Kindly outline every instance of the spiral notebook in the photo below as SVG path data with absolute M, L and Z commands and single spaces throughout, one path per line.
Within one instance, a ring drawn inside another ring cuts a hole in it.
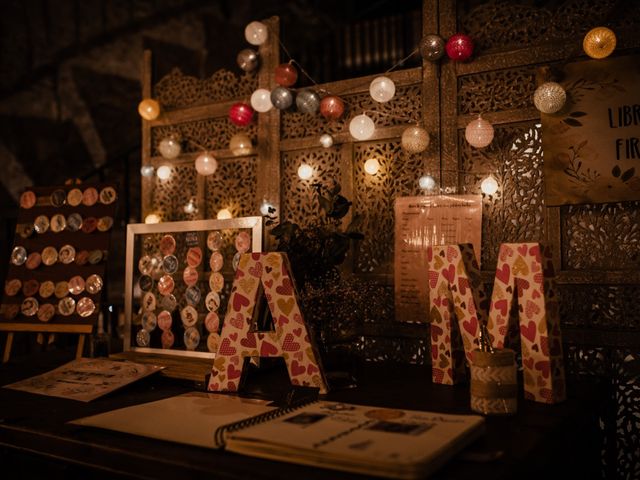
M 125 408 L 73 421 L 74 424 L 110 429 L 158 439 L 212 448 L 220 448 L 246 455 L 322 468 L 327 468 L 392 478 L 409 479 L 426 477 L 481 435 L 484 429 L 484 418 L 471 415 L 451 415 L 428 412 L 374 407 L 325 401 L 316 401 L 288 408 L 274 408 L 264 401 L 217 394 L 192 393 L 145 404 Z

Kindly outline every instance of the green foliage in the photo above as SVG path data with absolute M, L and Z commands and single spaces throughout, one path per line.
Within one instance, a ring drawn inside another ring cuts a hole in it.
M 277 239 L 277 250 L 286 252 L 291 262 L 294 275 L 299 286 L 303 288 L 309 285 L 319 285 L 328 280 L 336 280 L 339 276 L 338 266 L 343 263 L 350 248 L 352 241 L 362 239 L 363 235 L 359 231 L 362 221 L 361 216 L 355 214 L 349 225 L 344 230 L 342 226 L 344 217 L 348 214 L 352 204 L 347 198 L 340 194 L 342 187 L 336 181 L 332 186 L 328 187 L 318 183 L 313 183 L 314 197 L 317 202 L 317 216 L 304 228 L 290 221 L 284 221 L 273 228 L 270 233 Z M 268 226 L 275 223 L 271 217 L 267 222 Z

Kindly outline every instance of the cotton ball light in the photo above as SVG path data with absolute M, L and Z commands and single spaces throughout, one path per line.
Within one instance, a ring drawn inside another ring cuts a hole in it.
M 445 47 L 448 57 L 453 61 L 464 61 L 470 58 L 473 53 L 474 45 L 472 39 L 467 35 L 459 33 L 450 37 L 446 43 Z
M 237 133 L 230 138 L 229 148 L 234 156 L 246 155 L 250 153 L 252 149 L 252 142 L 250 138 L 247 134 L 243 133 Z
M 313 114 L 317 112 L 319 108 L 320 104 L 320 98 L 318 94 L 314 91 L 310 89 L 306 89 L 299 92 L 296 96 L 296 105 L 299 111 L 303 113 Z
M 204 152 L 197 157 L 195 161 L 195 167 L 198 174 L 205 176 L 212 175 L 217 170 L 218 163 L 214 156 L 207 152 Z
M 370 117 L 365 114 L 361 114 L 354 117 L 351 121 L 349 125 L 349 130 L 352 136 L 357 140 L 363 141 L 369 139 L 373 134 L 375 130 L 375 125 L 373 121 Z
M 498 190 L 499 186 L 497 180 L 491 175 L 484 179 L 481 183 L 481 192 L 487 195 L 491 195 L 495 194 Z
M 401 145 L 404 150 L 411 154 L 415 154 L 420 153 L 426 150 L 430 142 L 429 134 L 424 128 L 417 126 L 412 126 L 403 131 L 401 139 Z
M 394 97 L 396 89 L 395 84 L 390 78 L 384 76 L 380 76 L 375 78 L 371 83 L 369 89 L 371 97 L 376 101 L 382 103 L 386 102 L 390 100 Z
M 436 183 L 434 178 L 430 175 L 425 175 L 421 177 L 418 179 L 419 187 L 423 190 L 431 190 L 435 187 Z
M 269 211 L 274 208 L 272 204 L 270 204 L 267 200 L 263 200 L 261 204 L 259 209 L 261 214 L 264 216 L 270 215 L 268 214 L 272 213 Z
M 154 120 L 159 117 L 160 111 L 160 107 L 159 103 L 155 100 L 151 98 L 146 98 L 141 101 L 138 106 L 138 111 L 141 117 L 149 121 Z
M 281 110 L 285 110 L 291 106 L 293 102 L 293 96 L 291 92 L 287 88 L 283 87 L 277 87 L 271 91 L 270 97 L 271 101 L 275 108 Z
M 490 122 L 486 121 L 479 115 L 476 120 L 471 121 L 467 126 L 465 130 L 465 138 L 470 145 L 476 148 L 483 148 L 490 144 L 494 137 L 494 129 Z
M 230 210 L 226 208 L 222 209 L 217 212 L 217 219 L 221 220 L 226 219 L 230 219 L 232 218 L 232 214 Z
M 242 70 L 246 72 L 250 72 L 254 70 L 258 67 L 259 61 L 259 57 L 257 52 L 254 49 L 248 48 L 240 51 L 237 56 L 236 60 L 238 65 Z
M 159 142 L 158 149 L 159 153 L 160 151 L 161 156 L 167 159 L 174 159 L 180 155 L 181 151 L 181 147 L 179 142 L 175 138 L 171 137 L 166 137 Z
M 380 164 L 378 160 L 375 158 L 369 158 L 364 164 L 364 169 L 366 173 L 370 175 L 374 175 L 377 174 L 380 168 Z
M 596 27 L 589 31 L 585 36 L 583 42 L 583 48 L 586 54 L 592 58 L 597 59 L 607 58 L 615 49 L 617 41 L 615 33 L 611 29 L 604 27 Z
M 247 42 L 253 45 L 258 46 L 263 44 L 267 40 L 268 36 L 268 27 L 264 23 L 257 21 L 253 21 L 245 27 L 245 38 Z
M 244 127 L 248 125 L 252 121 L 254 112 L 250 105 L 246 103 L 242 102 L 238 102 L 233 104 L 230 108 L 229 113 L 229 118 L 231 122 L 235 125 L 240 127 Z
M 320 112 L 323 117 L 328 120 L 338 120 L 344 113 L 345 108 L 344 103 L 340 98 L 334 95 L 328 95 L 321 100 L 320 105 Z
M 445 42 L 443 38 L 436 34 L 428 34 L 422 38 L 419 44 L 419 49 L 423 59 L 429 61 L 434 62 L 442 58 L 445 52 Z
M 271 93 L 268 89 L 260 88 L 255 90 L 251 96 L 250 102 L 253 109 L 258 112 L 263 113 L 267 112 L 273 108 L 273 105 L 271 101 Z
M 326 148 L 330 148 L 333 144 L 334 142 L 333 138 L 330 134 L 324 133 L 326 134 L 321 135 L 319 141 L 322 147 Z
M 311 178 L 313 175 L 313 168 L 309 165 L 305 163 L 302 163 L 299 167 L 297 171 L 298 177 L 303 180 L 307 180 Z
M 152 177 L 155 172 L 155 168 L 151 165 L 143 165 L 140 170 L 141 175 L 144 177 Z
M 168 165 L 163 165 L 158 168 L 156 172 L 157 177 L 161 180 L 166 180 L 170 178 L 171 174 L 171 169 Z
M 559 84 L 555 82 L 546 82 L 538 87 L 535 91 L 533 97 L 535 107 L 543 113 L 552 114 L 557 112 L 562 109 L 566 101 L 566 93 L 563 87 Z
M 150 213 L 152 214 L 149 214 L 145 217 L 144 222 L 146 224 L 157 224 L 161 222 L 161 219 L 159 215 L 155 213 Z
M 276 83 L 281 86 L 285 87 L 289 87 L 293 86 L 296 82 L 298 77 L 298 72 L 294 65 L 290 63 L 279 64 L 275 69 L 275 74 L 274 78 Z

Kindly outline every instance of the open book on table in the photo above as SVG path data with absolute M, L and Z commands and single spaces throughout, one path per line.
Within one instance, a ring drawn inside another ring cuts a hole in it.
M 325 401 L 318 401 L 291 408 L 273 408 L 264 401 L 244 399 L 227 395 L 195 393 L 117 410 L 78 420 L 72 423 L 116 430 L 150 437 L 213 448 L 220 448 L 246 455 L 313 466 L 394 478 L 420 478 L 430 474 L 479 436 L 484 430 L 484 419 L 478 416 L 466 415 L 449 415 L 429 412 L 373 407 Z

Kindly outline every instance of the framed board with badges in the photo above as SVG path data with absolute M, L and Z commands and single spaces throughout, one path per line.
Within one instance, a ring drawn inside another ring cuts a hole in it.
M 117 192 L 113 184 L 71 184 L 62 186 L 29 188 L 21 196 L 15 237 L 0 310 L 0 330 L 8 332 L 3 361 L 9 361 L 14 332 L 21 331 L 44 333 L 80 333 L 77 353 L 78 358 L 82 355 L 85 334 L 91 333 L 99 312 L 99 305 L 104 290 L 106 265 L 117 202 Z
M 164 375 L 191 378 L 188 374 L 176 373 L 188 359 L 200 359 L 194 363 L 206 365 L 203 375 L 209 370 L 219 344 L 219 336 L 238 261 L 243 252 L 260 252 L 262 247 L 262 216 L 219 220 L 202 220 L 147 224 L 129 224 L 127 229 L 125 295 L 125 308 L 124 357 L 142 361 L 149 360 L 167 367 Z

